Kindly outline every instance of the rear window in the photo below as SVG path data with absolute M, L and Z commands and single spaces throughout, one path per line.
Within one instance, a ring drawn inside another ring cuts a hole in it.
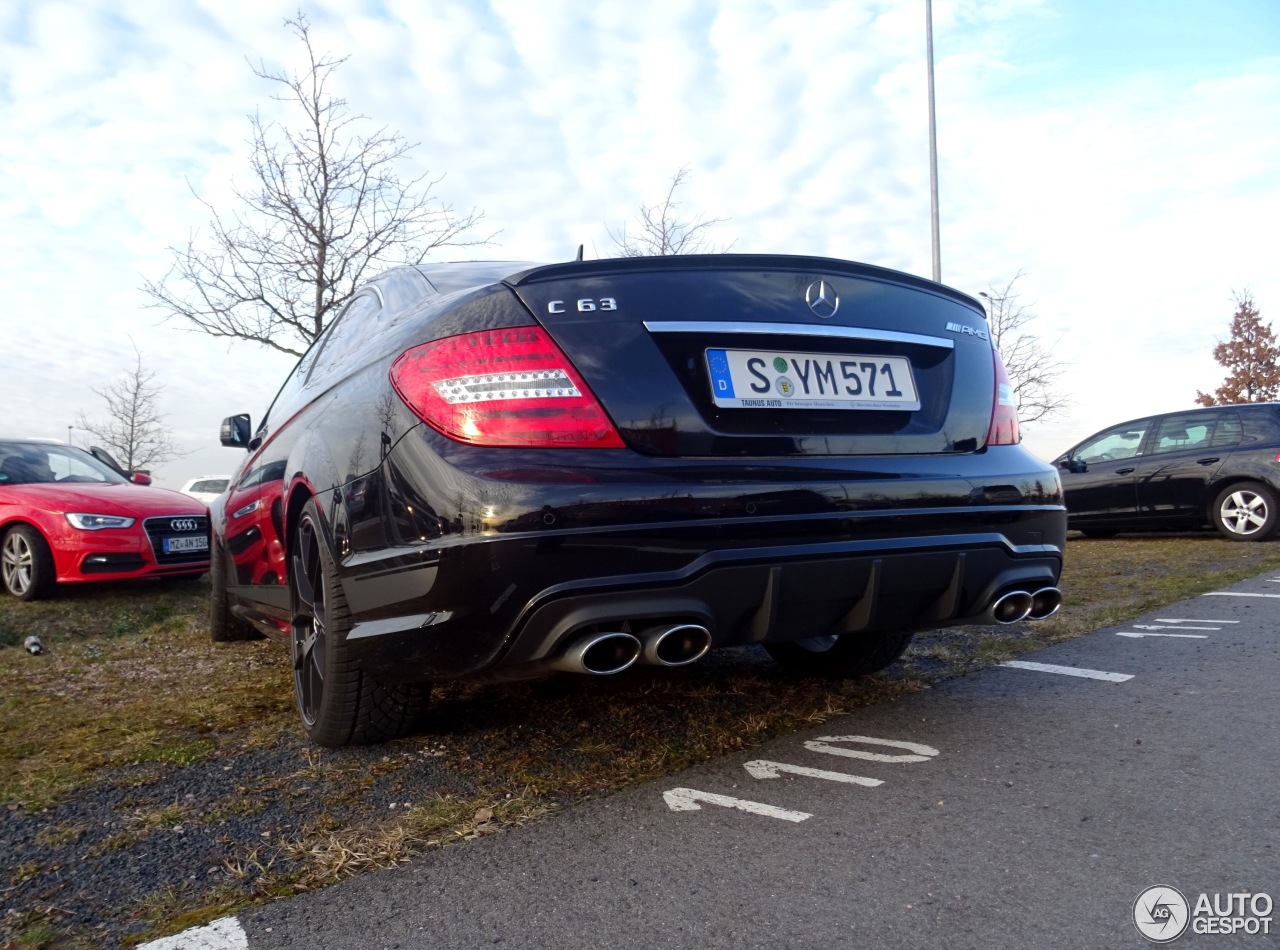
M 229 479 L 207 479 L 198 481 L 193 484 L 189 490 L 194 492 L 198 492 L 219 494 L 226 490 Z

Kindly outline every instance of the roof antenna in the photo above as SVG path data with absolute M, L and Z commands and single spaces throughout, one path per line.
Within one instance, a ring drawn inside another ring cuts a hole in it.
M 579 244 L 577 252 L 576 261 L 580 262 L 583 261 L 583 245 Z

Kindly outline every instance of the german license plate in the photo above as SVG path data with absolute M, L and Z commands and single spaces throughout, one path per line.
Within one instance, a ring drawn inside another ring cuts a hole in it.
M 208 550 L 208 538 L 204 536 L 196 537 L 167 537 L 163 539 L 163 549 L 165 554 Z
M 921 406 L 909 359 L 901 357 L 762 351 L 708 349 L 705 354 L 715 405 L 720 407 L 778 409 L 918 410 Z

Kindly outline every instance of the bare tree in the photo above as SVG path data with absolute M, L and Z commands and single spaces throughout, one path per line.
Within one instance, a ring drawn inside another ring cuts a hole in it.
M 78 412 L 76 426 L 93 434 L 96 440 L 118 460 L 126 471 L 149 470 L 183 454 L 178 449 L 170 428 L 164 424 L 164 417 L 157 408 L 162 388 L 154 383 L 155 373 L 145 369 L 141 354 L 135 345 L 135 365 L 120 378 L 102 389 L 92 390 L 106 402 L 107 416 L 104 422 L 89 418 Z
M 1020 302 L 1014 286 L 1024 273 L 1020 270 L 1002 290 L 989 285 L 989 292 L 980 294 L 989 302 L 989 324 L 992 340 L 1003 359 L 1016 395 L 1019 420 L 1023 423 L 1033 423 L 1064 411 L 1071 405 L 1070 398 L 1055 385 L 1065 371 L 1065 365 L 1054 358 L 1051 347 L 1046 347 L 1035 334 L 1027 331 L 1027 326 L 1037 315 Z
M 625 222 L 618 233 L 607 231 L 622 257 L 666 256 L 684 254 L 721 253 L 730 249 L 733 245 L 714 246 L 709 243 L 707 230 L 725 220 L 720 218 L 707 219 L 700 215 L 688 221 L 677 218 L 676 212 L 680 205 L 675 199 L 675 192 L 688 178 L 688 167 L 684 166 L 674 174 L 664 200 L 655 205 L 640 205 L 637 236 L 629 236 Z
M 200 198 L 211 215 L 208 235 L 193 234 L 184 247 L 169 247 L 174 262 L 165 277 L 142 287 L 156 307 L 210 335 L 254 342 L 299 356 L 364 280 L 389 265 L 421 262 L 434 248 L 482 245 L 493 239 L 467 236 L 484 215 L 474 210 L 460 215 L 431 193 L 442 178 L 401 180 L 395 167 L 415 147 L 384 127 L 362 134 L 368 118 L 350 113 L 347 102 L 327 91 L 332 75 L 347 59 L 316 54 L 305 15 L 300 14 L 284 23 L 303 44 L 309 61 L 303 73 L 269 72 L 264 63 L 252 68 L 256 75 L 283 88 L 272 98 L 298 108 L 301 114 L 298 126 L 277 125 L 250 115 L 252 187 L 231 186 L 240 207 L 224 213 Z
M 1237 308 L 1231 322 L 1231 339 L 1216 345 L 1213 351 L 1214 359 L 1230 371 L 1226 380 L 1213 394 L 1197 392 L 1196 402 L 1203 406 L 1227 405 L 1240 403 L 1274 401 L 1280 393 L 1280 349 L 1270 325 L 1264 323 L 1250 293 L 1246 290 L 1235 295 Z

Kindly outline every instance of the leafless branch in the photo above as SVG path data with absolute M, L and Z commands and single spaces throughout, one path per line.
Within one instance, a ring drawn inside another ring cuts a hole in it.
M 119 460 L 126 471 L 147 470 L 186 453 L 179 451 L 171 432 L 157 406 L 162 388 L 154 383 L 155 372 L 145 369 L 141 354 L 135 345 L 135 365 L 120 378 L 103 388 L 92 390 L 106 402 L 107 414 L 104 420 L 91 419 L 82 412 L 77 415 L 76 426 L 93 434 L 97 442 Z
M 726 219 L 716 218 L 708 219 L 699 215 L 689 221 L 682 220 L 675 214 L 680 205 L 675 199 L 675 192 L 688 178 L 688 167 L 684 166 L 674 174 L 664 200 L 654 205 L 640 205 L 637 236 L 629 236 L 625 222 L 616 235 L 611 229 L 608 233 L 622 257 L 662 256 L 704 253 L 722 253 L 729 250 L 733 245 L 715 246 L 709 242 L 708 230 Z
M 1025 329 L 1037 316 L 1020 302 L 1014 286 L 1024 275 L 1021 269 L 1001 290 L 989 285 L 989 292 L 981 294 L 989 301 L 989 324 L 992 340 L 1003 359 L 1016 395 L 1019 420 L 1023 423 L 1033 423 L 1064 411 L 1072 405 L 1069 397 L 1056 386 L 1066 366 L 1054 358 L 1052 346 L 1046 347 L 1034 333 Z
M 223 213 L 201 198 L 211 217 L 205 233 L 193 233 L 183 246 L 169 248 L 173 262 L 165 277 L 142 286 L 153 306 L 209 335 L 249 341 L 300 356 L 362 282 L 390 265 L 420 263 L 436 248 L 488 245 L 496 235 L 472 235 L 484 215 L 474 209 L 462 214 L 432 193 L 444 176 L 401 179 L 395 169 L 416 147 L 384 127 L 365 132 L 368 118 L 350 113 L 347 101 L 328 92 L 332 75 L 346 60 L 316 53 L 306 17 L 301 13 L 284 23 L 306 48 L 307 68 L 302 73 L 271 72 L 263 63 L 251 67 L 256 76 L 280 87 L 272 98 L 296 108 L 301 118 L 296 126 L 275 125 L 256 114 L 249 117 L 251 186 L 232 188 L 238 207 Z

